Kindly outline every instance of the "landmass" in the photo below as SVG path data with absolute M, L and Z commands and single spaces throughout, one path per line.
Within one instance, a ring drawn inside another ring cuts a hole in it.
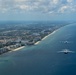
M 11 23 L 0 23 L 0 55 L 7 52 L 10 52 L 19 50 L 25 47 L 26 46 L 36 45 L 39 44 L 40 41 L 45 39 L 49 36 L 55 33 L 57 29 L 58 29 L 64 26 L 69 24 L 70 23 L 62 22 L 64 23 L 60 22 L 55 23 L 57 22 L 53 23 L 54 22 L 28 22 L 30 23 L 24 22 L 13 22 L 15 23 L 9 22 Z

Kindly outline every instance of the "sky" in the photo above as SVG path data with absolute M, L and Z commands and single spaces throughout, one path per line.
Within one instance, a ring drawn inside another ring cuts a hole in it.
M 0 21 L 47 21 L 62 20 L 69 20 L 67 21 L 71 20 L 75 20 L 76 18 L 76 0 L 0 0 Z

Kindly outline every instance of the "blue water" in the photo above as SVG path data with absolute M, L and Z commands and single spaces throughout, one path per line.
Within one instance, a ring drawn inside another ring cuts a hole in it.
M 76 75 L 76 24 L 71 24 L 73 25 L 69 25 L 61 28 L 54 34 L 50 36 L 44 40 L 39 43 L 38 45 L 34 46 L 27 47 L 19 51 L 9 53 L 3 54 L 5 55 L 0 56 L 0 75 Z M 75 53 L 70 53 L 66 55 L 63 53 L 59 53 L 57 52 L 63 49 L 67 49 L 75 51 Z M 69 43 L 67 44 L 64 43 L 64 41 L 69 41 Z

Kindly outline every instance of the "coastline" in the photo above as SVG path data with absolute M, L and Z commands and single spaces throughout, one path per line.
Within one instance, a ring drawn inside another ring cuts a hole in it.
M 40 41 L 39 41 L 34 44 L 35 45 L 36 45 L 40 43 Z
M 10 52 L 17 51 L 22 49 L 26 46 L 23 46 L 19 47 L 13 50 L 9 51 Z
M 58 29 L 54 31 L 46 36 L 42 39 L 41 40 L 42 41 L 37 41 L 34 45 L 38 45 L 39 43 L 44 40 L 51 35 L 53 35 L 55 32 L 56 34 L 56 32 Z M 26 47 L 24 46 L 20 46 L 22 47 L 19 47 L 15 49 L 10 50 L 9 53 L 12 52 L 14 52 L 22 49 Z
M 46 36 L 40 41 L 36 42 L 35 45 L 37 45 L 42 41 L 44 40 L 51 35 L 53 35 L 55 32 L 56 34 L 56 32 L 58 29 L 54 31 Z
M 58 29 L 54 31 L 46 36 L 42 39 L 41 40 L 42 41 L 37 41 L 34 45 L 38 45 L 39 43 L 44 40 L 51 35 L 53 35 L 55 32 L 56 34 L 56 32 Z M 10 50 L 9 53 L 12 52 L 14 52 L 22 49 L 26 47 L 24 46 L 20 46 L 22 47 L 19 47 L 15 49 Z
M 38 45 L 40 42 L 44 40 L 51 35 L 54 35 L 52 34 L 56 33 L 57 30 L 54 31 L 46 36 L 40 41 L 37 42 L 33 45 Z M 21 46 L 23 47 L 20 47 L 10 51 L 9 52 L 17 51 L 22 49 L 26 46 Z

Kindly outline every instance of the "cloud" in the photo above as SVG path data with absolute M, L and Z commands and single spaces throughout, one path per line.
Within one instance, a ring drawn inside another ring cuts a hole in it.
M 70 3 L 74 1 L 72 0 L 67 0 L 67 2 L 71 2 Z
M 13 12 L 17 11 L 15 12 L 19 11 L 17 12 L 21 11 L 22 13 L 23 11 L 28 12 L 26 11 L 30 12 L 34 11 L 35 12 L 43 12 L 44 14 L 44 12 L 52 14 L 53 13 L 68 13 L 66 12 L 70 13 L 68 12 L 72 13 L 76 12 L 76 1 L 74 0 L 0 0 L 0 12 L 4 12 L 2 13 L 6 12 L 5 13 L 10 11 L 11 12 L 12 11 Z
M 53 0 L 53 3 L 56 4 L 60 1 L 58 0 Z
M 70 6 L 62 6 L 59 10 L 59 12 L 64 13 L 65 11 L 66 13 L 69 8 L 70 10 Z

